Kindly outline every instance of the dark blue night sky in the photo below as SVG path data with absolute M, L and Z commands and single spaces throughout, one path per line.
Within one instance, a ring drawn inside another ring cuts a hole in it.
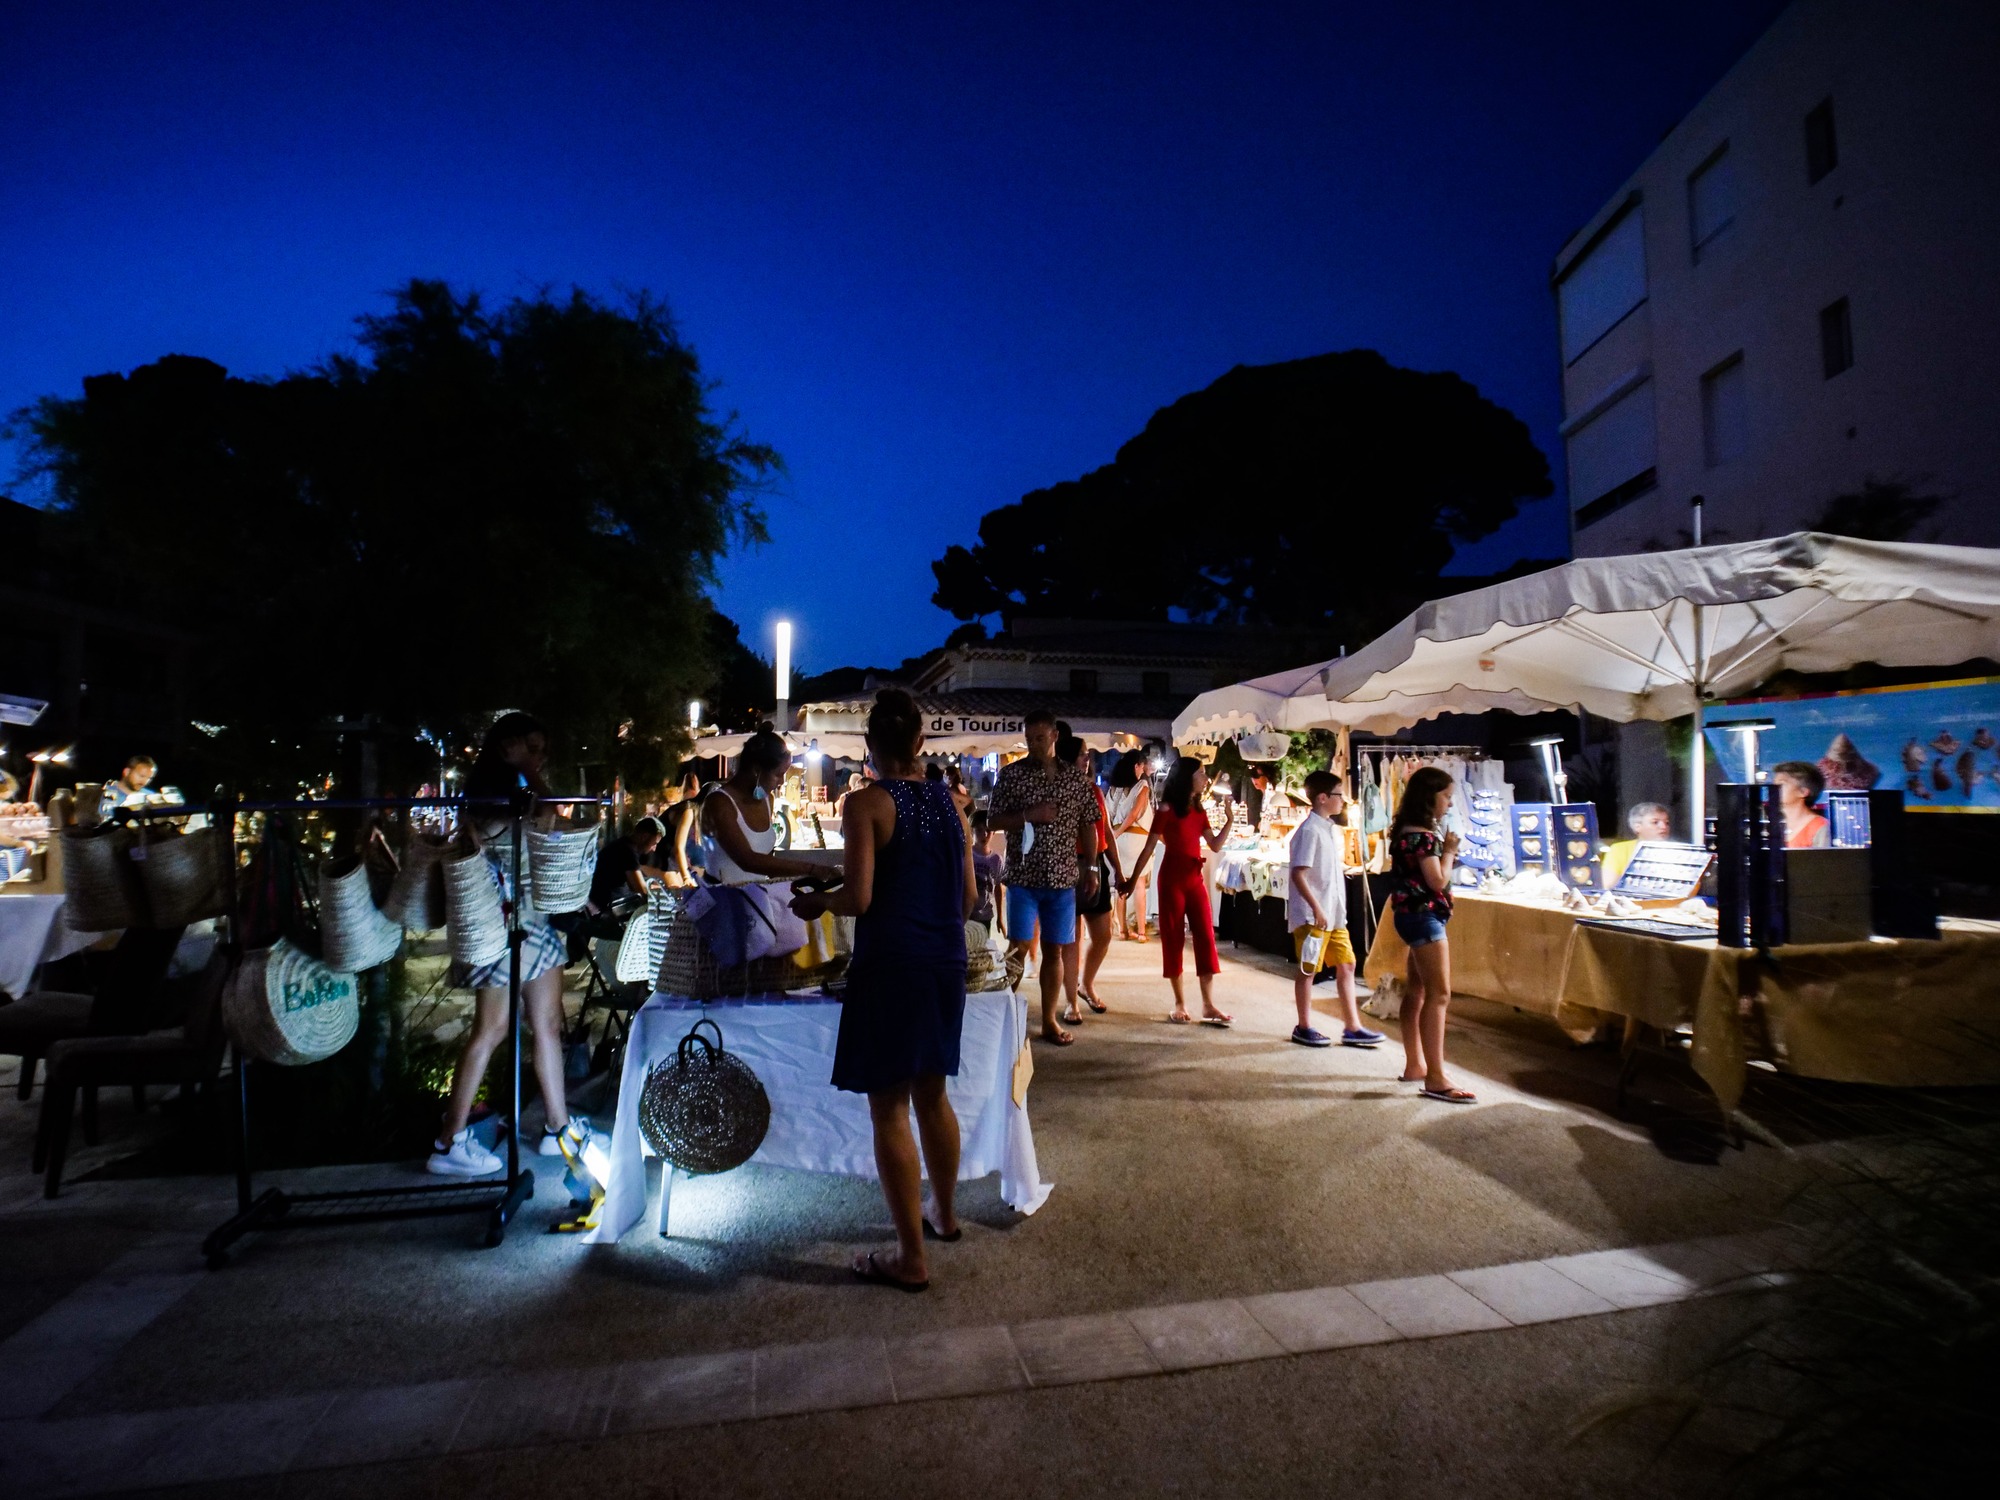
M 1259 6 L 260 5 L 10 4 L 0 8 L 0 410 L 172 352 L 207 355 L 242 375 L 279 374 L 346 346 L 352 319 L 413 274 L 505 294 L 547 284 L 661 292 L 748 434 L 782 451 L 790 477 L 768 503 L 774 543 L 724 563 L 719 600 L 763 651 L 778 613 L 797 620 L 804 667 L 896 659 L 937 643 L 953 622 L 929 604 L 929 562 L 989 508 L 1107 461 L 1157 407 L 1241 364 L 1369 345 L 1413 368 L 1453 368 L 1519 414 L 1556 461 L 1557 368 L 1547 270 L 1554 251 L 1776 14 L 1772 0 L 1686 0 L 1673 6 L 1456 4 Z M 1466 569 L 1561 549 L 1560 496 L 1460 560 Z

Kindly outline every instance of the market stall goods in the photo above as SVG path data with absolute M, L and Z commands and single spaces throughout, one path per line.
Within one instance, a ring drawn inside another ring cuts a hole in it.
M 753 1071 L 770 1098 L 770 1125 L 750 1164 L 873 1179 L 876 1175 L 872 1126 L 866 1097 L 836 1090 L 829 1083 L 842 1003 L 825 993 L 753 996 L 704 1003 L 658 994 L 635 1014 L 626 1048 L 602 1212 L 589 1241 L 610 1244 L 639 1224 L 647 1212 L 646 1147 L 638 1117 L 645 1079 L 652 1064 L 675 1053 L 682 1038 L 704 1017 L 720 1022 L 731 1052 Z M 999 1174 L 1001 1199 L 1020 1213 L 1033 1214 L 1051 1190 L 1040 1178 L 1024 1091 L 1016 1098 L 1016 1067 L 1027 1044 L 1028 1004 L 1017 991 L 1001 990 L 970 994 L 965 1008 L 959 1072 L 946 1086 L 961 1127 L 961 1181 Z
M 333 1056 L 353 1038 L 358 1026 L 358 990 L 353 974 L 337 972 L 283 939 L 269 947 L 247 953 L 229 977 L 222 996 L 222 1013 L 228 1035 L 242 1053 L 256 1060 L 290 1066 L 306 1065 Z
M 319 878 L 319 920 L 323 955 L 329 966 L 339 972 L 358 973 L 389 961 L 400 950 L 404 929 L 382 913 L 374 904 L 369 871 L 363 860 L 352 857 L 327 864 Z

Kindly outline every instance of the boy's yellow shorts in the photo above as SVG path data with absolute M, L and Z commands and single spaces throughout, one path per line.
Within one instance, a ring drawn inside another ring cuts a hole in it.
M 1319 968 L 1323 970 L 1342 964 L 1355 964 L 1356 958 L 1349 933 L 1345 927 L 1329 930 L 1303 927 L 1292 931 L 1295 960 L 1301 958 L 1306 940 L 1316 931 L 1326 938 L 1320 957 Z

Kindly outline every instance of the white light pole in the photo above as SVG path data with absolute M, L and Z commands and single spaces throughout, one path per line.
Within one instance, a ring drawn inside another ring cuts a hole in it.
M 775 690 L 776 706 L 776 729 L 781 735 L 789 729 L 789 706 L 792 650 L 792 623 L 781 619 L 776 624 Z
M 691 734 L 698 732 L 701 720 L 702 704 L 699 699 L 689 701 L 689 726 Z

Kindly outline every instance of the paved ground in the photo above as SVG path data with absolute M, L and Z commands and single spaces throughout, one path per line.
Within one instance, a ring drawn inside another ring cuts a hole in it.
M 0 1418 L 0 1490 L 76 1492 L 241 1473 L 243 1493 L 544 1493 L 562 1482 L 668 1492 L 933 1494 L 990 1479 L 1026 1493 L 1670 1493 L 1704 1481 L 1698 1446 L 1659 1463 L 1644 1422 L 1572 1435 L 1608 1394 L 1663 1382 L 1768 1293 L 1687 1299 L 1706 1271 L 1656 1297 L 1619 1295 L 1591 1252 L 1768 1230 L 1809 1175 L 1815 1148 L 1724 1150 L 1691 1116 L 1701 1099 L 1668 1073 L 1645 1085 L 1667 1107 L 1614 1119 L 1615 1055 L 1571 1046 L 1547 1024 L 1471 1001 L 1457 1007 L 1453 1073 L 1482 1096 L 1471 1109 L 1431 1104 L 1396 1082 L 1400 1049 L 1309 1051 L 1289 1044 L 1289 984 L 1276 962 L 1229 954 L 1220 999 L 1238 1015 L 1233 1031 L 1168 1026 L 1155 946 L 1120 946 L 1105 974 L 1112 1015 L 1086 1024 L 1075 1048 L 1039 1051 L 1031 1106 L 1050 1203 L 1027 1221 L 1000 1206 L 992 1180 L 968 1188 L 966 1241 L 937 1252 L 932 1292 L 915 1298 L 853 1284 L 844 1267 L 853 1250 L 887 1237 L 874 1185 L 753 1168 L 676 1189 L 673 1241 L 638 1231 L 613 1248 L 542 1233 L 560 1206 L 553 1173 L 501 1249 L 479 1251 L 470 1219 L 259 1237 L 222 1273 L 202 1272 L 193 1247 L 230 1208 L 230 1184 L 209 1178 L 82 1182 L 48 1205 L 26 1170 L 32 1108 L 0 1097 Z M 1382 1342 L 1326 1348 L 1273 1327 L 1271 1294 L 1342 1288 L 1389 1329 Z M 1547 1261 L 1555 1267 L 1506 1273 L 1574 1306 L 1511 1306 L 1490 1276 L 1422 1294 L 1371 1285 Z M 78 1174 L 166 1126 L 107 1097 L 103 1145 L 77 1158 Z M 739 1368 L 749 1394 L 714 1412 L 661 1389 L 705 1370 L 727 1401 Z M 990 1354 L 1001 1376 L 960 1381 L 952 1398 L 894 1369 L 969 1370 Z M 403 1168 L 295 1173 L 299 1184 L 416 1180 Z M 1072 1351 L 1115 1348 L 1071 1384 L 1047 1385 Z M 858 1409 L 782 1415 L 795 1390 Z M 34 1458 L 51 1445 L 93 1455 L 74 1472 Z M 1175 1371 L 1189 1342 L 1228 1361 Z M 1049 1319 L 1104 1316 L 1050 1331 Z

